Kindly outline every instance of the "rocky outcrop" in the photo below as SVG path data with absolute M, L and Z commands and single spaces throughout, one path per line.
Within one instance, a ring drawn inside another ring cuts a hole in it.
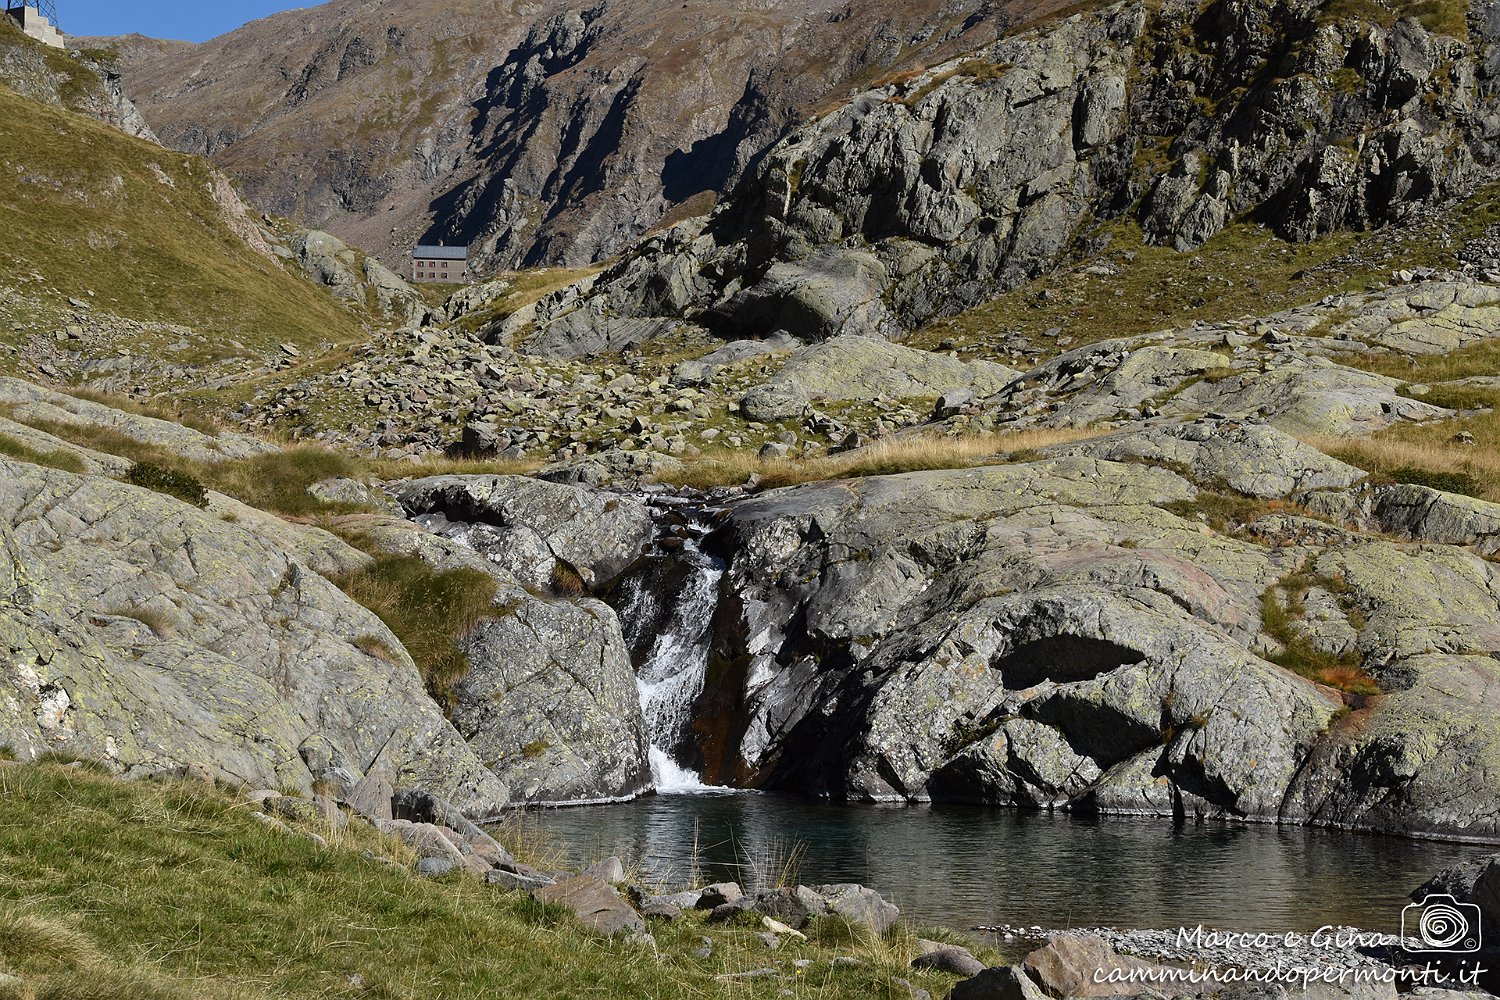
M 14 92 L 32 100 L 78 112 L 106 123 L 131 136 L 156 144 L 158 140 L 136 106 L 123 93 L 118 74 L 79 51 L 66 56 L 26 36 L 12 19 L 0 23 L 0 77 Z
M 478 626 L 465 645 L 471 669 L 456 691 L 453 724 L 482 758 L 507 781 L 517 799 L 532 803 L 608 801 L 630 798 L 651 787 L 652 776 L 647 756 L 646 731 L 634 674 L 618 620 L 608 607 L 596 601 L 552 602 L 515 598 L 502 607 L 499 616 Z
M 395 0 L 381 0 L 357 7 L 282 12 L 199 46 L 138 44 L 129 39 L 99 41 L 121 49 L 124 83 L 171 146 L 211 156 L 235 177 L 261 209 L 300 220 L 368 248 L 394 269 L 421 238 L 471 245 L 480 271 L 562 263 L 579 266 L 614 252 L 673 213 L 708 204 L 812 106 L 843 97 L 854 82 L 919 68 L 990 41 L 1004 25 L 1063 6 L 958 0 L 860 0 L 810 11 L 783 3 L 733 9 L 711 0 L 612 0 L 580 6 L 554 1 L 518 7 L 507 0 L 461 0 L 438 16 Z
M 245 435 L 227 431 L 209 434 L 171 421 L 133 413 L 55 391 L 16 378 L 0 378 L 0 405 L 6 405 L 13 420 L 24 423 L 54 423 L 122 435 L 140 444 L 160 449 L 192 460 L 212 462 L 272 453 L 280 449 L 271 443 Z
M 1193 248 L 1248 214 L 1290 239 L 1306 241 L 1339 229 L 1375 227 L 1474 188 L 1494 154 L 1497 117 L 1487 65 L 1476 51 L 1488 42 L 1488 22 L 1424 25 L 1411 17 L 1388 22 L 1308 2 L 1221 2 L 1207 7 L 1175 1 L 1150 8 L 1118 4 L 1014 35 L 914 77 L 869 91 L 782 139 L 713 214 L 640 243 L 603 273 L 496 331 L 496 336 L 530 338 L 531 349 L 556 356 L 588 350 L 591 326 L 680 317 L 734 338 L 783 331 L 811 341 L 847 332 L 887 337 L 978 304 L 1055 266 L 1086 218 L 1138 215 L 1147 240 Z M 1463 339 L 1449 323 L 1484 304 L 1435 300 L 1431 346 Z
M 450 530 L 524 583 L 548 589 L 559 585 L 560 575 L 576 574 L 582 587 L 604 587 L 640 557 L 656 533 L 647 507 L 633 500 L 580 487 L 517 476 L 448 476 L 412 481 L 399 488 L 398 496 L 407 511 L 441 533 Z
M 1310 446 L 1268 425 L 1248 425 L 1231 420 L 1204 419 L 1186 424 L 1175 424 L 1155 429 L 1102 437 L 1083 443 L 1049 449 L 1054 454 L 1079 454 L 1114 461 L 1135 461 L 1177 469 L 1192 480 L 1206 486 L 1225 487 L 1239 494 L 1266 499 L 1285 497 L 1302 490 L 1346 489 L 1367 478 L 1365 472 L 1326 456 Z
M 1489 563 L 1456 545 L 1404 547 L 1294 514 L 1292 498 L 1343 494 L 1364 476 L 1270 427 L 1211 419 L 1059 446 L 1051 457 L 1019 464 L 805 485 L 738 501 L 716 543 L 728 563 L 708 678 L 685 749 L 715 778 L 840 798 L 969 801 L 1102 813 L 1251 819 L 1470 837 L 1500 835 L 1500 804 L 1492 771 L 1500 736 L 1485 707 L 1494 694 L 1488 637 L 1500 633 L 1500 607 Z M 1336 650 L 1352 650 L 1385 691 L 1369 699 L 1320 686 L 1276 664 L 1284 633 L 1271 634 L 1266 601 L 1291 577 L 1315 580 L 1299 630 Z M 1214 505 L 1214 490 L 1277 501 L 1287 513 L 1246 514 L 1245 531 L 1220 535 L 1194 513 Z
M 7 654 L 0 675 L 0 740 L 25 758 L 52 751 L 99 760 L 130 775 L 193 765 L 253 787 L 310 787 L 316 769 L 341 766 L 362 775 L 378 775 L 394 785 L 427 787 L 469 811 L 489 812 L 507 804 L 510 795 L 431 702 L 411 661 L 381 622 L 284 549 L 250 529 L 152 492 L 108 480 L 0 460 L 0 535 L 7 553 L 0 589 Z
M 401 278 L 374 258 L 366 257 L 329 233 L 314 230 L 299 234 L 292 248 L 297 263 L 313 278 L 330 289 L 336 297 L 360 306 L 370 305 L 402 325 L 420 325 L 429 313 L 424 299 Z
M 971 394 L 990 395 L 1016 378 L 1020 373 L 992 362 L 963 362 L 954 357 L 914 349 L 864 336 L 842 336 L 795 351 L 769 380 L 752 388 L 746 399 L 751 409 L 761 405 L 757 400 L 875 400 L 881 398 L 937 397 L 951 390 L 968 390 Z
M 646 243 L 595 280 L 585 301 L 568 313 L 539 309 L 535 344 L 551 353 L 568 350 L 550 331 L 578 311 L 611 317 L 684 316 L 738 337 L 781 331 L 809 341 L 846 333 L 891 336 L 919 317 L 972 304 L 1039 272 L 1060 252 L 1081 216 L 1124 169 L 1125 83 L 1145 20 L 1139 8 L 1124 5 L 1099 16 L 1079 16 L 998 42 L 968 60 L 931 69 L 911 83 L 864 95 L 781 141 L 712 221 L 685 224 Z M 514 321 L 501 334 L 518 332 Z

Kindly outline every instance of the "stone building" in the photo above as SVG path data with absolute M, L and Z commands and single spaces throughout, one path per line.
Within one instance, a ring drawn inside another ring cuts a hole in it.
M 467 269 L 468 251 L 466 247 L 449 247 L 441 245 L 420 245 L 414 248 L 412 255 L 411 279 L 420 282 L 467 282 Z

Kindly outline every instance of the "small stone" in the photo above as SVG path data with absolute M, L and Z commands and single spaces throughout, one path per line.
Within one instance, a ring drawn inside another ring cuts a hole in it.
M 707 909 L 711 910 L 723 905 L 737 902 L 744 897 L 744 892 L 738 884 L 733 882 L 711 884 L 703 889 L 698 898 L 696 905 L 697 909 Z
M 958 946 L 946 946 L 919 956 L 911 962 L 912 968 L 936 970 L 964 977 L 972 977 L 984 970 L 986 966 L 967 950 Z
M 430 857 L 421 859 L 417 864 L 416 869 L 418 875 L 428 878 L 435 878 L 447 875 L 458 867 L 452 860 L 446 858 Z
M 768 442 L 759 450 L 759 457 L 764 460 L 770 460 L 783 459 L 787 458 L 790 452 L 790 448 L 787 444 L 780 442 Z

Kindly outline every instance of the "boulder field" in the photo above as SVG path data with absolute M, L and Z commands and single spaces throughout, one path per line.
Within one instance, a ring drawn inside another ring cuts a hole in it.
M 1500 573 L 1494 562 L 1500 507 L 1477 498 L 1379 479 L 1293 435 L 1303 420 L 1418 422 L 1450 414 L 1380 384 L 1409 410 L 1299 389 L 1302 409 L 1231 409 L 1235 377 L 1193 381 L 1208 363 L 1262 383 L 1299 361 L 1311 373 L 1348 371 L 1308 350 L 1200 351 L 1187 333 L 1176 346 L 1155 335 L 1108 343 L 1014 376 L 984 365 L 913 366 L 899 376 L 973 396 L 958 416 L 933 416 L 929 431 L 950 431 L 1025 399 L 1036 405 L 1013 421 L 1041 433 L 1067 414 L 1100 423 L 1025 452 L 1000 452 L 949 468 L 717 493 L 704 548 L 725 566 L 709 611 L 707 669 L 676 755 L 714 781 L 868 801 L 956 801 L 1101 813 L 1293 823 L 1483 840 L 1500 839 Z M 629 643 L 611 601 L 640 575 L 681 580 L 658 564 L 678 552 L 639 495 L 520 476 L 442 476 L 377 486 L 320 483 L 317 495 L 373 502 L 320 528 L 271 516 L 211 492 L 205 508 L 117 481 L 121 463 L 23 423 L 73 420 L 210 459 L 266 453 L 252 438 L 216 437 L 15 382 L 6 385 L 9 418 L 28 443 L 73 454 L 79 473 L 5 459 L 0 499 L 7 633 L 0 739 L 22 758 L 53 751 L 98 759 L 127 774 L 196 766 L 255 787 L 308 788 L 330 768 L 432 793 L 477 816 L 517 803 L 629 798 L 650 788 L 649 748 Z M 469 665 L 440 709 L 395 634 L 330 582 L 385 555 L 417 558 L 436 572 L 467 569 L 494 580 L 494 604 L 460 643 Z M 785 363 L 779 383 L 810 394 L 819 371 L 887 372 L 831 341 Z M 1165 394 L 1176 402 L 1205 385 L 1222 411 L 1121 415 Z M 879 340 L 868 343 L 894 369 L 903 357 Z

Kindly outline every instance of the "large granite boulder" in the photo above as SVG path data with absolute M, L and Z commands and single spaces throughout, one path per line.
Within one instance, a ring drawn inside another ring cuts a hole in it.
M 865 336 L 841 336 L 795 351 L 763 386 L 785 390 L 804 399 L 867 400 L 883 398 L 935 397 L 954 389 L 971 389 L 976 395 L 991 395 L 1018 376 L 1017 371 L 989 362 L 964 362 L 952 356 L 914 349 Z
M 52 751 L 96 759 L 129 775 L 193 766 L 251 786 L 310 789 L 314 776 L 301 750 L 312 743 L 335 748 L 339 764 L 396 785 L 425 787 L 469 812 L 493 812 L 510 801 L 508 791 L 444 718 L 400 644 L 377 618 L 252 525 L 236 523 L 159 494 L 110 480 L 0 460 L 0 541 L 8 555 L 0 572 L 0 614 L 5 650 L 0 675 L 0 740 L 25 758 Z
M 395 490 L 406 510 L 441 533 L 451 534 L 485 555 L 522 582 L 541 587 L 553 586 L 560 571 L 576 573 L 585 587 L 603 587 L 639 558 L 656 533 L 646 506 L 627 497 L 577 486 L 518 476 L 451 476 L 412 480 Z
M 1280 430 L 1267 425 L 1249 425 L 1238 421 L 1204 418 L 1192 422 L 1096 438 L 1086 442 L 1049 449 L 1049 454 L 1080 454 L 1113 461 L 1139 461 L 1178 469 L 1199 484 L 1228 489 L 1249 496 L 1269 499 L 1287 497 L 1301 490 L 1348 488 L 1366 478 L 1365 472 L 1329 457 Z
M 470 671 L 457 688 L 452 722 L 473 748 L 506 781 L 517 799 L 528 802 L 606 801 L 632 797 L 652 785 L 646 733 L 635 677 L 617 617 L 610 608 L 594 600 L 550 601 L 514 597 L 500 608 L 498 617 L 481 623 L 466 643 Z
M 1120 814 L 1252 819 L 1477 836 L 1495 836 L 1500 734 L 1486 706 L 1495 680 L 1490 648 L 1500 644 L 1500 600 L 1491 563 L 1457 546 L 1402 546 L 1297 513 L 1290 497 L 1337 495 L 1363 476 L 1272 428 L 1216 419 L 1106 437 L 1059 449 L 1076 452 L 1019 464 L 809 484 L 738 500 L 714 545 L 729 560 L 707 682 L 695 708 L 703 738 L 693 748 L 710 778 L 866 800 L 958 800 Z M 1278 663 L 1288 631 L 1368 672 L 1385 693 L 1370 699 L 1313 682 Z M 1222 534 L 1198 510 L 1226 502 L 1244 505 L 1243 523 Z M 1303 595 L 1291 622 L 1269 632 L 1266 615 L 1289 587 Z M 1192 481 L 1280 502 L 1256 514 L 1254 501 L 1207 491 Z

